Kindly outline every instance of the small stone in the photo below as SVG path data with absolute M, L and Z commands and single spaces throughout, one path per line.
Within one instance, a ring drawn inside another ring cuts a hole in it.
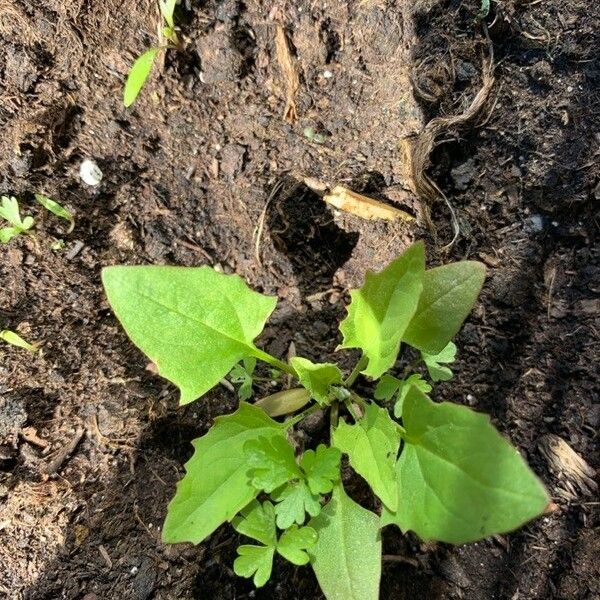
M 83 182 L 91 186 L 97 186 L 101 181 L 103 177 L 103 173 L 98 166 L 92 159 L 87 159 L 82 162 L 80 167 L 79 174 Z

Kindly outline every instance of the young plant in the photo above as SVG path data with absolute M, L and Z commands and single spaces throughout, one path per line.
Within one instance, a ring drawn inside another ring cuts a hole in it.
M 162 52 L 171 49 L 177 49 L 180 44 L 175 28 L 174 19 L 174 11 L 178 0 L 159 0 L 159 5 L 161 16 L 163 21 L 161 30 L 162 36 L 166 41 L 164 45 L 151 48 L 145 52 L 135 60 L 128 75 L 124 89 L 123 103 L 125 107 L 129 107 L 134 103 L 147 80 L 150 74 L 157 56 Z
M 377 600 L 381 573 L 381 528 L 390 525 L 415 533 L 423 539 L 462 544 L 518 528 L 543 512 L 549 501 L 545 489 L 517 451 L 493 427 L 488 417 L 459 404 L 433 402 L 426 394 L 433 389 L 417 369 L 424 363 L 431 381 L 448 380 L 457 347 L 451 342 L 475 303 L 486 275 L 481 263 L 466 261 L 426 270 L 424 245 L 417 242 L 379 273 L 368 273 L 362 288 L 352 291 L 348 314 L 340 326 L 342 341 L 338 349 L 360 349 L 363 357 L 346 377 L 336 365 L 295 357 L 285 362 L 254 345 L 277 301 L 253 291 L 237 276 L 218 273 L 209 267 L 119 266 L 105 268 L 102 276 L 109 302 L 131 339 L 181 391 L 181 404 L 191 403 L 219 383 L 233 369 L 245 399 L 250 398 L 255 361 L 263 361 L 299 381 L 296 388 L 281 391 L 252 404 L 242 400 L 234 414 L 218 417 L 208 433 L 192 442 L 195 450 L 168 508 L 162 534 L 165 543 L 202 542 L 225 522 L 231 522 L 238 533 L 258 543 L 240 545 L 233 569 L 238 576 L 253 577 L 256 587 L 269 580 L 275 553 L 297 565 L 310 563 L 328 600 Z M 330 441 L 298 453 L 289 441 L 295 425 L 318 410 L 330 412 Z M 345 492 L 340 472 L 341 455 L 375 493 L 375 512 L 360 505 Z M 420 355 L 395 376 L 399 353 L 402 346 L 412 346 Z M 354 384 L 362 373 L 361 390 L 369 389 L 370 381 L 379 381 L 372 394 L 358 393 Z M 272 417 L 294 413 L 283 422 Z
M 73 214 L 56 201 L 40 193 L 33 194 L 38 203 L 58 217 L 68 221 L 69 223 L 69 227 L 66 233 L 71 233 L 75 226 Z
M 27 216 L 22 220 L 20 215 L 19 204 L 16 198 L 12 197 L 1 196 L 0 201 L 0 217 L 8 222 L 10 226 L 0 228 L 0 242 L 6 244 L 13 238 L 30 230 L 34 225 L 34 220 L 31 216 Z
M 17 347 L 22 348 L 32 353 L 36 353 L 39 349 L 39 345 L 29 343 L 16 333 L 10 330 L 2 330 L 0 333 L 0 339 L 9 344 Z

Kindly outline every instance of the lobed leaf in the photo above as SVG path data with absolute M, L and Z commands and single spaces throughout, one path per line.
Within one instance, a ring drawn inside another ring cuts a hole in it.
M 333 484 L 339 480 L 340 476 L 340 469 L 341 453 L 338 448 L 328 447 L 321 443 L 317 448 L 316 453 L 313 449 L 305 451 L 300 461 L 300 465 L 305 473 L 308 486 L 310 490 L 313 494 L 325 494 L 331 492 L 333 488 Z
M 134 103 L 147 80 L 152 69 L 156 57 L 161 48 L 151 48 L 145 52 L 135 60 L 129 72 L 124 88 L 123 103 L 126 108 L 130 107 Z
M 250 440 L 244 445 L 244 451 L 249 468 L 248 475 L 252 484 L 257 490 L 270 492 L 293 479 L 299 479 L 303 477 L 302 473 L 296 462 L 293 448 L 285 437 L 277 436 L 269 438 L 263 437 Z
M 277 552 L 289 561 L 296 565 L 304 565 L 308 563 L 310 559 L 306 551 L 314 546 L 318 537 L 316 531 L 310 527 L 304 527 L 298 528 L 297 525 L 293 525 L 282 534 L 277 545 Z
M 235 365 L 229 374 L 230 381 L 235 384 L 240 384 L 238 391 L 238 395 L 239 399 L 244 401 L 250 399 L 253 393 L 253 375 L 257 360 L 253 357 L 243 359 L 242 364 Z
M 344 338 L 340 348 L 360 348 L 369 361 L 362 373 L 373 378 L 378 378 L 395 364 L 403 336 L 417 308 L 423 287 L 423 277 L 425 266 L 425 254 L 423 242 L 417 242 L 410 247 L 399 257 L 379 273 L 367 273 L 364 284 L 360 289 L 351 291 L 351 302 L 348 308 L 348 315 L 339 326 Z
M 132 341 L 157 365 L 160 374 L 181 388 L 181 404 L 186 404 L 196 399 L 213 387 L 242 359 L 251 356 L 262 356 L 252 341 L 262 330 L 267 319 L 275 307 L 277 299 L 264 296 L 250 289 L 239 276 L 221 274 L 208 267 L 193 268 L 160 266 L 116 266 L 103 269 L 102 280 L 110 305 Z
M 300 357 L 294 357 L 289 361 L 297 374 L 300 382 L 304 388 L 308 390 L 313 398 L 320 404 L 325 405 L 329 404 L 329 394 L 330 386 L 334 385 L 338 385 L 342 383 L 342 374 L 339 368 L 335 364 L 329 363 L 320 363 L 316 364 L 307 359 Z
M 272 494 L 272 498 L 278 502 L 275 507 L 276 519 L 277 526 L 281 529 L 286 529 L 290 527 L 295 523 L 299 525 L 303 524 L 305 520 L 305 512 L 312 516 L 316 516 L 321 511 L 320 496 L 312 493 L 307 485 L 303 480 L 296 483 L 288 484 L 277 490 Z
M 348 455 L 350 466 L 368 482 L 373 491 L 390 510 L 395 511 L 398 504 L 398 494 L 396 478 L 394 467 L 400 443 L 400 436 L 396 425 L 386 410 L 374 404 L 367 404 L 364 418 L 354 425 L 349 425 L 342 420 L 333 434 L 332 443 L 344 453 Z
M 240 514 L 232 520 L 232 525 L 237 532 L 256 540 L 268 546 L 274 546 L 277 542 L 274 507 L 271 502 L 266 501 L 261 504 L 257 500 L 253 500 L 252 502 L 241 510 Z
M 186 542 L 199 543 L 223 523 L 230 520 L 259 494 L 257 489 L 250 483 L 247 474 L 249 468 L 248 459 L 244 451 L 244 446 L 248 440 L 261 438 L 284 438 L 285 431 L 280 424 L 272 420 L 260 409 L 245 403 L 240 403 L 239 409 L 233 414 L 217 418 L 207 434 L 193 441 L 195 453 L 185 466 L 186 474 L 178 484 L 175 496 L 169 505 L 163 529 L 163 540 L 168 543 Z
M 328 600 L 378 600 L 381 571 L 381 555 L 380 520 L 378 516 L 360 506 L 348 497 L 340 483 L 335 487 L 331 501 L 326 505 L 318 516 L 310 521 L 309 526 L 317 532 L 317 542 L 309 551 L 312 566 L 322 590 Z
M 402 416 L 404 400 L 413 385 L 415 387 L 425 394 L 426 394 L 432 391 L 432 387 L 424 380 L 420 374 L 414 374 L 402 381 L 398 393 L 397 400 L 394 406 L 394 415 L 398 420 Z
M 486 268 L 482 263 L 471 261 L 464 261 L 426 270 L 423 278 L 423 290 L 415 313 L 401 339 L 412 346 L 430 354 L 438 354 L 458 332 L 464 321 L 471 311 L 481 290 L 485 278 Z
M 253 577 L 253 582 L 256 588 L 264 586 L 270 578 L 272 570 L 272 565 L 276 547 L 270 546 L 242 545 L 237 548 L 238 556 L 234 562 L 233 569 L 236 575 L 247 578 Z
M 384 507 L 382 525 L 394 523 L 404 531 L 412 530 L 423 539 L 459 544 L 514 530 L 543 512 L 549 501 L 546 491 L 520 455 L 494 428 L 486 415 L 479 414 L 463 406 L 447 403 L 436 404 L 413 386 L 404 401 L 403 422 L 406 432 L 404 447 L 396 467 L 398 486 L 398 507 L 395 513 Z

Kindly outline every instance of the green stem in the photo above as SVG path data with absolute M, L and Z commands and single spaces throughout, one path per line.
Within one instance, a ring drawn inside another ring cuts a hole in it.
M 344 387 L 351 387 L 355 381 L 362 370 L 366 367 L 368 362 L 368 358 L 364 354 L 359 360 L 350 374 L 343 382 Z
M 288 429 L 312 414 L 318 411 L 322 407 L 318 404 L 314 404 L 289 420 L 284 422 L 283 424 L 286 429 Z
M 353 391 L 351 391 L 351 394 L 350 399 L 356 403 L 364 409 L 367 405 L 367 402 L 360 396 Z
M 403 440 L 406 439 L 406 432 L 405 428 L 396 422 L 394 420 L 394 423 L 400 435 L 400 436 Z
M 351 415 L 353 418 L 356 423 L 360 420 L 358 416 L 357 416 L 352 405 L 352 403 L 349 399 L 344 402 L 348 411 Z
M 257 348 L 254 351 L 254 356 L 259 359 L 275 367 L 280 370 L 285 372 L 295 377 L 297 377 L 295 370 L 288 364 Z
M 335 401 L 331 403 L 330 414 L 330 437 L 333 437 L 333 432 L 337 427 L 338 423 L 339 407 L 339 401 Z

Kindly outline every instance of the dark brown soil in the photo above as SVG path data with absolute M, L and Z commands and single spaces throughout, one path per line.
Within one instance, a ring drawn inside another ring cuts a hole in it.
M 271 353 L 284 357 L 292 340 L 299 355 L 332 359 L 347 291 L 367 269 L 379 268 L 415 238 L 426 238 L 431 263 L 477 257 L 491 267 L 481 301 L 457 339 L 460 354 L 455 381 L 441 385 L 435 395 L 491 413 L 494 423 L 519 447 L 552 492 L 558 510 L 513 534 L 462 547 L 426 544 L 387 528 L 383 551 L 404 561 L 385 561 L 381 598 L 553 599 L 588 600 L 600 597 L 600 511 L 593 483 L 571 482 L 568 470 L 559 472 L 540 448 L 545 434 L 556 434 L 595 469 L 600 465 L 598 375 L 600 271 L 598 237 L 600 111 L 598 5 L 584 0 L 497 1 L 487 19 L 496 65 L 496 84 L 478 120 L 434 150 L 430 173 L 457 213 L 461 235 L 449 251 L 443 248 L 453 237 L 450 215 L 444 202 L 430 206 L 438 237 L 417 226 L 371 222 L 333 213 L 301 180 L 307 176 L 400 203 L 399 207 L 418 215 L 418 202 L 405 193 L 399 139 L 417 134 L 430 117 L 462 113 L 479 89 L 490 48 L 477 17 L 480 3 L 471 0 L 280 2 L 223 0 L 182 2 L 177 14 L 185 49 L 169 53 L 132 110 L 121 107 L 122 81 L 133 58 L 153 42 L 158 14 L 153 1 L 0 0 L 0 193 L 15 195 L 37 220 L 35 238 L 23 236 L 0 248 L 0 325 L 44 346 L 36 356 L 6 345 L 0 346 L 0 595 L 13 599 L 145 599 L 322 598 L 311 570 L 277 562 L 273 580 L 259 592 L 231 572 L 238 538 L 225 526 L 201 546 L 163 546 L 159 535 L 167 504 L 191 449 L 190 440 L 206 431 L 215 416 L 233 410 L 236 396 L 220 387 L 184 410 L 177 407 L 177 390 L 151 374 L 109 311 L 98 279 L 101 266 L 118 263 L 211 264 L 242 275 L 257 289 L 280 297 L 279 307 L 261 340 Z M 284 26 L 300 80 L 294 124 L 284 120 L 286 87 L 276 50 L 276 22 Z M 76 212 L 76 229 L 68 236 L 62 223 L 32 202 L 32 193 L 43 190 Z M 100 187 L 88 188 L 78 179 L 78 166 L 85 157 L 95 158 L 105 174 Z M 75 446 L 50 475 L 47 469 L 69 444 Z M 326 137 L 323 144 L 304 136 L 306 126 Z M 318 428 L 304 433 L 307 445 L 319 437 Z M 63 252 L 50 249 L 59 237 L 67 243 Z M 264 214 L 264 231 L 257 244 L 256 227 Z

